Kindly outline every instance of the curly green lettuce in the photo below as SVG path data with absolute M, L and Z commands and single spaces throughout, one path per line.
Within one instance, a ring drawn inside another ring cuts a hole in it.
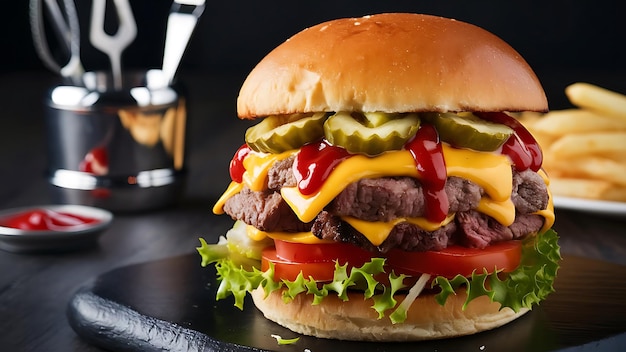
M 267 294 L 283 288 L 283 301 L 288 302 L 300 294 L 313 295 L 313 305 L 318 304 L 331 293 L 343 300 L 348 300 L 348 291 L 362 291 L 365 298 L 372 298 L 374 303 L 372 307 L 382 318 L 388 315 L 393 323 L 402 323 L 406 318 L 406 312 L 423 287 L 413 287 L 414 294 L 401 305 L 397 305 L 396 295 L 406 291 L 405 279 L 409 276 L 389 273 L 387 283 L 383 283 L 377 280 L 385 271 L 385 258 L 373 258 L 362 266 L 348 270 L 348 266 L 336 264 L 332 282 L 319 283 L 311 278 L 306 278 L 301 274 L 293 281 L 286 280 L 274 281 L 274 268 L 272 264 L 267 271 L 259 271 L 260 263 L 258 254 L 237 252 L 239 247 L 229 245 L 230 237 L 238 238 L 243 230 L 243 226 L 236 224 L 231 232 L 237 230 L 237 234 L 229 233 L 226 239 L 222 238 L 218 244 L 209 244 L 200 237 L 201 246 L 197 249 L 202 258 L 201 266 L 214 264 L 220 284 L 215 299 L 224 299 L 232 294 L 236 308 L 243 309 L 245 295 L 260 286 Z M 544 233 L 526 240 L 523 247 L 520 265 L 515 270 L 504 275 L 498 273 L 474 272 L 469 278 L 459 275 L 451 280 L 441 276 L 432 279 L 431 288 L 440 290 L 434 297 L 440 305 L 444 305 L 448 297 L 456 294 L 462 287 L 467 291 L 467 297 L 463 307 L 477 297 L 486 295 L 494 302 L 500 303 L 502 307 L 509 307 L 516 312 L 523 308 L 530 309 L 548 296 L 554 290 L 553 283 L 556 276 L 561 258 L 556 231 L 549 230 Z M 421 284 L 429 279 L 423 277 Z

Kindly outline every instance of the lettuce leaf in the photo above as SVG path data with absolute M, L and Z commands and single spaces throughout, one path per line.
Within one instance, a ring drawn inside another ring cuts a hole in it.
M 223 299 L 231 295 L 234 297 L 236 307 L 243 310 L 243 302 L 246 294 L 259 287 L 263 288 L 266 295 L 278 289 L 283 289 L 283 300 L 288 302 L 300 294 L 313 295 L 313 304 L 319 304 L 328 294 L 333 294 L 344 300 L 348 300 L 348 292 L 356 290 L 363 292 L 364 298 L 372 298 L 374 303 L 372 307 L 382 318 L 397 305 L 396 294 L 406 287 L 403 282 L 407 276 L 388 273 L 386 283 L 379 282 L 376 278 L 385 273 L 385 258 L 373 258 L 362 266 L 348 270 L 347 266 L 336 263 L 333 281 L 321 284 L 310 278 L 306 278 L 301 274 L 293 281 L 274 281 L 274 268 L 272 264 L 266 272 L 260 270 L 260 260 L 255 262 L 247 255 L 244 263 L 236 259 L 241 255 L 230 256 L 225 254 L 224 247 L 229 248 L 224 242 L 212 245 L 208 244 L 204 239 L 200 239 L 201 247 L 196 248 L 202 258 L 201 266 L 206 266 L 214 262 L 220 284 L 217 291 L 216 299 Z M 434 297 L 442 306 L 450 295 L 455 295 L 460 288 L 465 287 L 467 294 L 464 309 L 471 300 L 486 294 L 492 301 L 498 302 L 504 307 L 509 307 L 516 311 L 522 308 L 530 308 L 544 299 L 554 290 L 553 283 L 558 270 L 561 257 L 557 233 L 551 229 L 544 233 L 526 240 L 523 247 L 520 266 L 515 270 L 500 278 L 499 273 L 475 272 L 469 277 L 459 275 L 451 280 L 441 276 L 433 279 L 431 287 L 440 291 Z M 394 323 L 404 321 L 402 311 L 393 316 Z
M 517 269 L 509 273 L 504 279 L 500 279 L 498 273 L 489 274 L 485 272 L 479 273 L 474 272 L 469 278 L 459 275 L 450 280 L 444 277 L 437 277 L 432 283 L 432 287 L 441 287 L 441 292 L 434 297 L 442 306 L 450 294 L 455 294 L 460 287 L 465 287 L 467 292 L 467 298 L 464 304 L 464 309 L 470 301 L 482 295 L 488 296 L 492 301 L 500 303 L 504 307 L 509 307 L 517 312 L 522 308 L 531 309 L 533 305 L 543 300 L 554 290 L 553 283 L 556 276 L 561 258 L 556 231 L 548 230 L 543 234 L 525 242 L 522 251 L 521 262 Z
M 286 339 L 278 335 L 274 334 L 270 335 L 270 336 L 276 339 L 279 346 L 280 345 L 287 345 L 294 344 L 298 342 L 300 338 L 298 337 L 290 339 Z

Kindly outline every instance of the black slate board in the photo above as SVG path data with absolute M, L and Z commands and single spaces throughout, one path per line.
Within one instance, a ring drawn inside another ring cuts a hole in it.
M 338 341 L 298 335 L 265 319 L 248 298 L 243 312 L 234 307 L 232 298 L 215 302 L 216 284 L 214 268 L 200 268 L 198 254 L 182 256 L 118 268 L 96 278 L 76 292 L 69 304 L 67 313 L 70 324 L 76 333 L 91 344 L 113 351 L 306 351 L 378 352 L 411 351 L 595 351 L 626 351 L 626 267 L 609 263 L 577 257 L 565 257 L 555 285 L 556 291 L 541 305 L 517 320 L 500 328 L 470 336 L 443 340 L 408 343 L 378 343 Z M 300 336 L 300 340 L 292 345 L 278 345 L 272 334 L 288 338 Z

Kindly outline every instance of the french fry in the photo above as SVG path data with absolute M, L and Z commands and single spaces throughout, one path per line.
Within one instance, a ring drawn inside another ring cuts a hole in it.
M 550 187 L 553 194 L 557 196 L 626 202 L 626 96 L 586 83 L 576 83 L 566 87 L 566 95 L 577 108 L 553 111 L 541 115 L 522 113 L 518 118 L 535 137 L 542 147 L 544 156 L 543 168 L 549 175 L 551 179 Z
M 584 157 L 571 160 L 562 160 L 556 163 L 555 166 L 562 170 L 568 170 L 564 173 L 571 176 L 576 176 L 580 178 L 585 178 L 602 180 L 619 185 L 626 186 L 626 165 L 605 158 L 597 157 Z
M 556 177 L 552 176 L 550 182 L 550 188 L 553 194 L 556 195 L 568 197 L 579 198 L 602 199 L 603 196 L 612 186 L 610 182 L 599 180 L 568 178 Z
M 591 177 L 610 181 L 617 185 L 626 187 L 626 164 L 615 162 L 609 159 L 601 158 L 590 158 L 581 170 Z
M 534 137 L 539 144 L 541 146 L 544 148 L 554 143 L 559 137 L 560 136 L 556 136 L 544 133 L 540 131 L 535 130 L 531 128 L 528 128 L 528 129 Z
M 613 201 L 626 202 L 626 187 L 617 185 L 612 185 L 609 189 L 605 190 L 602 196 L 602 199 Z
M 626 132 L 596 132 L 598 133 L 578 134 L 566 135 L 552 143 L 547 150 L 555 155 L 553 156 L 557 159 L 570 157 L 609 153 L 626 153 Z
M 622 153 L 606 153 L 602 156 L 606 158 L 622 164 L 626 165 L 626 154 Z
M 626 119 L 622 120 L 605 116 L 593 111 L 577 109 L 568 109 L 562 110 L 552 111 L 546 114 L 541 118 L 532 123 L 531 128 L 534 131 L 554 136 L 562 136 L 575 133 L 585 133 L 605 131 L 626 131 Z
M 626 121 L 626 96 L 588 83 L 575 83 L 565 88 L 566 94 L 571 103 L 579 107 L 601 112 L 613 116 L 622 120 L 622 121 Z
M 516 118 L 522 122 L 525 126 L 532 134 L 541 146 L 548 145 L 555 141 L 559 137 L 535 128 L 536 124 L 543 120 L 544 114 L 540 113 L 532 112 L 524 112 L 519 114 Z
M 526 111 L 522 112 L 515 112 L 510 114 L 519 120 L 523 121 L 526 126 L 529 126 L 533 124 L 541 119 L 546 115 L 543 113 L 529 111 Z

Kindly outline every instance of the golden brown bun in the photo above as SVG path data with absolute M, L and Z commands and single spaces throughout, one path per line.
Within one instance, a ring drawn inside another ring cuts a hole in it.
M 388 317 L 378 319 L 378 315 L 371 307 L 373 303 L 372 299 L 363 300 L 363 294 L 355 294 L 347 301 L 343 301 L 336 296 L 329 295 L 318 305 L 312 305 L 312 295 L 299 295 L 290 303 L 283 302 L 280 291 L 274 291 L 266 298 L 263 290 L 259 288 L 252 292 L 253 301 L 259 310 L 269 319 L 297 333 L 324 338 L 347 340 L 382 341 L 412 341 L 438 339 L 474 334 L 501 326 L 521 316 L 529 310 L 520 310 L 517 314 L 509 308 L 500 310 L 500 304 L 491 302 L 487 296 L 482 296 L 470 302 L 466 309 L 461 310 L 466 296 L 464 291 L 455 296 L 449 296 L 444 307 L 439 305 L 431 295 L 419 296 L 411 306 L 405 323 L 392 324 Z
M 276 114 L 329 111 L 373 111 L 396 112 L 429 111 L 547 111 L 547 100 L 541 84 L 525 60 L 509 45 L 494 35 L 476 26 L 455 20 L 427 15 L 394 13 L 330 21 L 311 27 L 297 34 L 270 52 L 251 72 L 241 88 L 237 104 L 239 117 L 251 119 Z

